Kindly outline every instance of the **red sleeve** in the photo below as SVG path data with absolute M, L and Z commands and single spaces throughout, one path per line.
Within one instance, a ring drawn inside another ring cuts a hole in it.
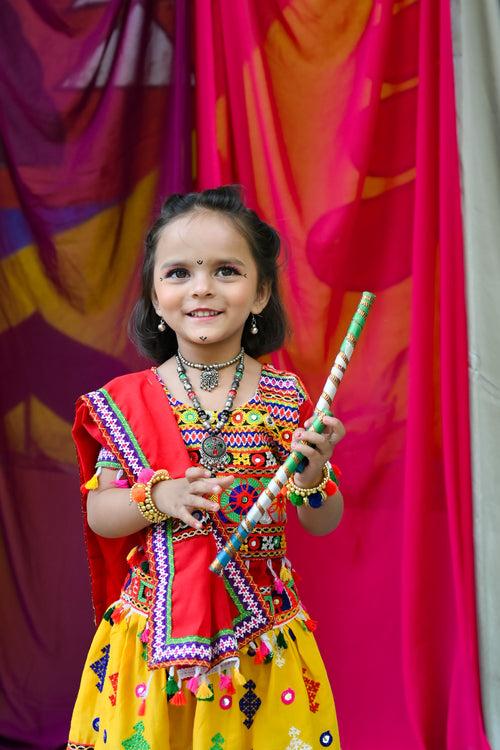
M 311 417 L 314 411 L 314 405 L 305 387 L 299 377 L 295 375 L 297 383 L 298 402 L 299 408 L 299 426 L 303 427 L 305 421 L 310 417 Z
M 90 529 L 87 519 L 87 492 L 82 485 L 94 475 L 96 459 L 100 449 L 105 443 L 99 428 L 91 416 L 84 399 L 80 398 L 77 403 L 76 414 L 72 434 L 76 447 L 80 471 L 82 507 L 84 522 L 84 534 L 87 550 L 90 572 L 93 604 L 96 624 L 98 624 L 106 608 L 119 597 L 120 591 L 128 569 L 126 558 L 132 547 L 142 540 L 140 533 L 126 537 L 111 539 L 106 539 L 96 534 Z

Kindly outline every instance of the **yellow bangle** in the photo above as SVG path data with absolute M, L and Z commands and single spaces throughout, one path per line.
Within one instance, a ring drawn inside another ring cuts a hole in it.
M 138 509 L 143 516 L 151 523 L 160 523 L 171 517 L 167 514 L 160 511 L 154 502 L 152 495 L 152 487 L 161 481 L 170 480 L 171 478 L 169 474 L 166 470 L 162 469 L 155 472 L 147 483 L 135 483 L 130 490 L 130 499 L 137 504 Z
M 325 490 L 326 485 L 330 478 L 329 473 L 329 467 L 327 463 L 322 468 L 323 478 L 319 484 L 310 488 L 302 488 L 295 484 L 292 477 L 289 478 L 286 486 L 288 497 L 291 503 L 297 507 L 299 507 L 305 503 L 310 507 L 315 509 L 321 507 L 325 501 L 327 496 Z

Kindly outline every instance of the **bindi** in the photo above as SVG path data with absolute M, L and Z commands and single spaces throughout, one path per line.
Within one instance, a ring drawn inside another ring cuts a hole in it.
M 203 260 L 199 259 L 195 262 L 199 265 L 202 265 L 203 264 Z
M 206 341 L 207 339 L 207 337 L 205 336 L 201 336 L 199 337 L 201 341 Z

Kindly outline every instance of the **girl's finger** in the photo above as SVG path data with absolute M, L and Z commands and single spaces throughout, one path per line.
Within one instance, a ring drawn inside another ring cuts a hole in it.
M 180 508 L 177 517 L 186 524 L 191 527 L 195 529 L 202 529 L 203 524 L 191 515 L 186 506 Z
M 315 445 L 319 445 L 324 439 L 324 433 L 322 434 L 300 430 L 294 435 L 293 440 L 296 441 L 304 441 L 310 444 Z
M 314 456 L 318 456 L 318 450 L 314 447 L 301 442 L 292 442 L 291 449 L 296 451 L 300 453 L 308 458 L 313 458 Z
M 198 479 L 204 477 L 210 477 L 210 472 L 202 466 L 192 466 L 187 469 L 185 473 L 185 478 L 190 482 L 196 481 Z
M 218 477 L 220 478 L 202 479 L 197 480 L 189 485 L 189 491 L 194 494 L 201 495 L 220 494 L 220 493 L 224 487 L 229 487 L 233 480 L 233 477 Z
M 214 495 L 208 498 L 209 499 L 195 495 L 190 497 L 190 505 L 199 509 L 205 510 L 209 512 L 215 512 L 219 510 L 220 506 L 216 500 Z

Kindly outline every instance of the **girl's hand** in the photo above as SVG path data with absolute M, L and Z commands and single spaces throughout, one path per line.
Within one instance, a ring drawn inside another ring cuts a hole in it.
M 234 476 L 228 476 L 212 478 L 209 471 L 201 466 L 187 468 L 184 479 L 159 482 L 153 486 L 152 493 L 153 500 L 160 511 L 180 520 L 195 529 L 201 529 L 203 524 L 192 515 L 193 509 L 199 509 L 204 511 L 215 512 L 219 510 L 219 504 L 203 496 L 219 495 L 223 489 L 229 487 L 234 480 Z
M 300 428 L 294 431 L 291 444 L 291 450 L 295 450 L 303 454 L 310 461 L 303 472 L 294 474 L 294 482 L 300 487 L 313 487 L 320 483 L 322 478 L 322 472 L 324 464 L 331 459 L 335 445 L 345 436 L 346 431 L 341 421 L 332 416 L 325 416 L 323 420 L 325 427 L 324 432 L 320 434 L 315 432 L 306 430 L 314 422 L 314 417 L 309 418 L 304 424 L 304 429 Z M 300 442 L 305 440 L 309 445 Z

